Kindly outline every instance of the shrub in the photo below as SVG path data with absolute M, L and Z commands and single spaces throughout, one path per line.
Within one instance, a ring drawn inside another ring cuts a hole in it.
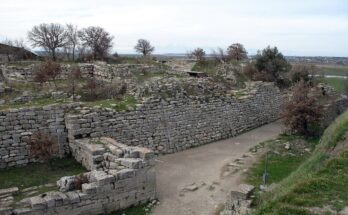
M 256 56 L 256 60 L 255 65 L 258 71 L 262 74 L 267 75 L 266 79 L 270 79 L 278 84 L 279 87 L 284 87 L 279 84 L 286 83 L 286 81 L 281 81 L 281 79 L 285 80 L 285 78 L 284 74 L 290 71 L 291 67 L 291 66 L 287 61 L 283 55 L 278 51 L 277 47 L 272 48 L 268 46 L 268 47 L 259 52 Z
M 60 64 L 53 61 L 48 61 L 39 66 L 38 70 L 34 73 L 34 78 L 33 76 L 34 81 L 38 82 L 42 85 L 44 82 L 51 81 L 53 82 L 57 90 L 56 79 L 58 78 L 62 71 Z
M 87 82 L 80 93 L 82 95 L 82 99 L 86 101 L 92 101 L 110 99 L 117 99 L 122 98 L 123 95 L 126 94 L 127 90 L 127 84 L 124 82 L 115 82 L 107 83 L 99 81 L 93 78 L 92 78 L 87 81 Z
M 306 82 L 312 82 L 313 76 L 316 72 L 316 68 L 315 65 L 310 65 L 300 64 L 293 66 L 293 67 L 290 74 L 292 83 L 296 83 L 302 80 Z
M 30 155 L 34 158 L 36 158 L 43 161 L 47 161 L 51 158 L 58 153 L 58 144 L 53 139 L 50 135 L 40 132 L 36 133 L 35 133 L 28 139 L 27 143 L 30 147 Z
M 302 80 L 294 85 L 292 89 L 292 95 L 290 99 L 286 103 L 282 114 L 284 123 L 291 132 L 307 136 L 313 136 L 317 135 L 318 130 L 317 129 L 322 116 L 322 106 L 318 104 L 318 100 L 314 95 L 310 94 L 310 86 Z

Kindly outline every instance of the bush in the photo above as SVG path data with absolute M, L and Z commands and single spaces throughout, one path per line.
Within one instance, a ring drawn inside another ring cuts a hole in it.
M 256 60 L 255 65 L 256 68 L 260 74 L 265 76 L 265 80 L 268 80 L 273 81 L 277 83 L 279 87 L 287 87 L 280 84 L 284 83 L 287 83 L 286 78 L 284 74 L 290 71 L 291 67 L 291 66 L 287 61 L 283 55 L 278 51 L 277 47 L 272 48 L 268 46 L 268 47 L 259 52 L 256 56 Z
M 53 61 L 48 61 L 39 66 L 38 70 L 34 73 L 34 78 L 33 76 L 34 81 L 38 82 L 42 85 L 44 83 L 48 81 L 52 81 L 57 89 L 56 80 L 62 72 L 62 68 L 61 68 L 60 64 Z
M 294 66 L 293 67 L 290 74 L 291 78 L 292 83 L 296 83 L 302 80 L 306 82 L 310 82 L 311 83 L 313 79 L 313 75 L 316 73 L 316 69 L 315 65 L 311 65 L 299 64 Z
M 124 82 L 115 82 L 107 83 L 99 81 L 93 78 L 92 78 L 87 81 L 87 82 L 80 93 L 81 97 L 82 95 L 82 100 L 89 101 L 93 101 L 109 99 L 119 99 L 123 97 L 123 95 L 125 95 L 127 91 L 127 84 Z
M 47 161 L 51 158 L 58 153 L 58 144 L 53 139 L 50 135 L 40 132 L 36 133 L 35 133 L 28 139 L 27 143 L 30 147 L 30 156 L 46 162 Z
M 321 119 L 322 115 L 322 106 L 318 104 L 318 99 L 314 95 L 310 94 L 311 87 L 305 82 L 302 80 L 294 85 L 292 89 L 292 95 L 289 101 L 286 102 L 282 115 L 283 117 L 284 123 L 291 132 L 306 136 L 314 136 L 318 135 L 318 125 Z

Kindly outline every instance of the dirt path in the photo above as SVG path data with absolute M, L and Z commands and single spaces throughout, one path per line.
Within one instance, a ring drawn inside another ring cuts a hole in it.
M 161 203 L 154 209 L 153 214 L 158 215 L 210 215 L 214 214 L 218 207 L 225 202 L 229 190 L 240 184 L 242 174 L 244 169 L 248 167 L 256 158 L 249 152 L 249 148 L 263 141 L 274 138 L 281 132 L 281 126 L 280 122 L 275 122 L 258 128 L 233 138 L 216 142 L 181 152 L 159 157 L 156 165 L 157 177 L 157 189 L 158 197 Z M 182 191 L 185 187 L 189 191 Z M 241 158 L 240 162 L 234 161 Z

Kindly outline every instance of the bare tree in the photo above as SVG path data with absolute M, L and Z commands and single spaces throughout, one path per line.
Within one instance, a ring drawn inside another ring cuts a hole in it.
M 52 23 L 50 24 L 43 23 L 38 26 L 34 26 L 32 30 L 28 32 L 28 38 L 31 43 L 33 47 L 41 47 L 43 48 L 50 53 L 51 56 L 54 61 L 56 60 L 56 51 L 57 49 L 65 46 L 67 42 L 67 34 L 66 34 L 64 26 L 57 24 Z
M 12 54 L 11 49 L 12 51 L 12 46 L 14 45 L 12 40 L 8 39 L 6 39 L 2 41 L 2 44 L 4 44 L 8 46 L 4 46 L 3 49 L 5 52 L 7 56 L 7 61 L 10 62 L 12 61 L 12 57 L 11 59 Z
M 137 51 L 136 52 L 143 54 L 143 56 L 146 56 L 151 54 L 155 49 L 153 46 L 151 46 L 150 42 L 147 40 L 143 39 L 139 39 L 135 47 L 133 48 Z
M 225 49 L 223 49 L 219 47 L 219 48 L 216 49 L 218 50 L 213 50 L 212 52 L 212 56 L 213 56 L 215 60 L 221 63 L 223 63 L 227 61 L 228 59 L 228 57 L 224 50 Z
M 244 60 L 248 58 L 247 56 L 247 52 L 242 44 L 238 43 L 236 43 L 231 45 L 230 45 L 227 50 L 227 52 L 229 59 L 240 61 L 240 60 Z
M 67 41 L 67 45 L 68 51 L 72 53 L 72 60 L 75 61 L 75 54 L 76 48 L 79 43 L 78 32 L 78 27 L 73 25 L 74 24 L 67 24 L 66 27 Z
M 101 58 L 101 59 L 106 57 L 112 46 L 112 41 L 114 37 L 112 36 L 102 28 L 101 27 L 91 26 L 92 27 L 85 28 L 78 32 L 78 36 L 84 45 L 90 48 L 93 54 L 94 59 Z
M 189 55 L 189 56 L 194 58 L 198 61 L 200 61 L 198 62 L 204 61 L 206 53 L 205 52 L 202 48 L 196 48 L 196 49 L 190 52 Z

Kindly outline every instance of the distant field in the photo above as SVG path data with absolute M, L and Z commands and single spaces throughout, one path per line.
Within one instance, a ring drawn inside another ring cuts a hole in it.
M 348 76 L 348 66 L 329 65 L 328 65 L 316 65 L 318 68 L 319 74 L 328 75 Z

